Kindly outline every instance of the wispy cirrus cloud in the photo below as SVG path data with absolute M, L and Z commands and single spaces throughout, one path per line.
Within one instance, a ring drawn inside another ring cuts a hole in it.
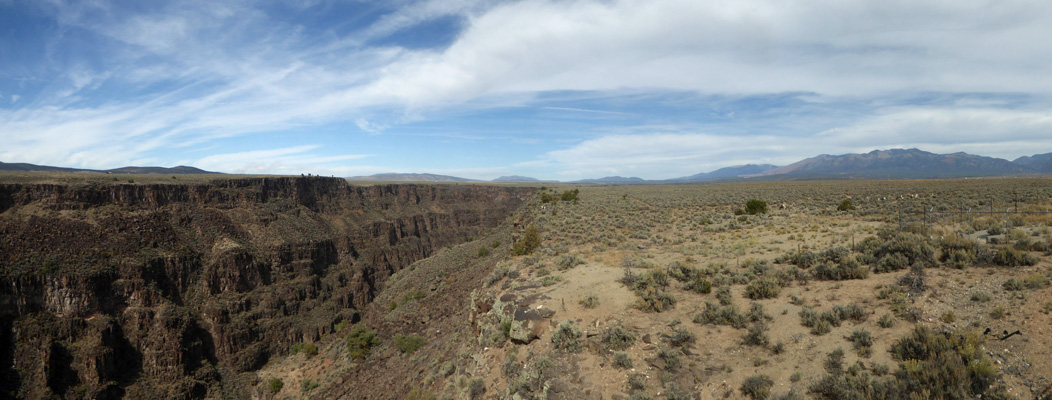
M 469 124 L 499 125 L 510 107 L 525 106 L 563 114 L 534 114 L 537 133 L 518 133 L 513 142 L 530 144 L 534 162 L 515 162 L 535 173 L 564 176 L 605 172 L 667 178 L 745 162 L 780 162 L 816 153 L 918 145 L 934 151 L 971 151 L 1008 157 L 1052 150 L 1046 137 L 1052 82 L 1044 67 L 1052 63 L 1052 45 L 1041 39 L 1052 34 L 1052 6 L 1027 1 L 890 2 L 840 1 L 788 3 L 771 0 L 720 2 L 688 0 L 641 0 L 399 1 L 381 4 L 320 2 L 306 3 L 205 2 L 194 0 L 136 4 L 52 1 L 0 5 L 55 24 L 25 27 L 40 36 L 44 53 L 33 59 L 10 59 L 0 71 L 0 91 L 11 100 L 0 103 L 0 159 L 105 169 L 134 162 L 168 163 L 194 156 L 179 149 L 219 146 L 192 162 L 230 170 L 281 171 L 313 165 L 307 159 L 353 164 L 360 161 L 313 147 L 291 154 L 257 153 L 254 158 L 227 157 L 240 163 L 220 162 L 211 156 L 243 154 L 254 139 L 294 131 L 310 144 L 350 137 L 366 142 L 423 121 L 444 121 L 443 132 L 470 129 Z M 693 109 L 678 105 L 669 93 L 718 99 Z M 595 93 L 600 100 L 551 102 L 550 93 Z M 361 151 L 391 161 L 406 155 L 385 145 Z M 929 95 L 971 100 L 970 104 L 929 104 L 917 99 Z M 759 123 L 734 116 L 777 109 L 777 117 Z M 490 148 L 458 141 L 441 151 L 484 152 Z M 682 128 L 624 133 L 619 127 L 673 124 Z M 497 138 L 505 133 L 475 127 L 469 137 Z M 797 103 L 774 103 L 773 96 L 800 92 Z M 1017 95 L 1012 102 L 987 101 L 1000 95 Z M 426 39 L 437 34 L 450 39 L 437 45 Z M 321 136 L 313 131 L 339 131 L 338 136 Z M 290 143 L 274 143 L 271 148 L 298 148 Z M 15 40 L 1 35 L 0 47 Z

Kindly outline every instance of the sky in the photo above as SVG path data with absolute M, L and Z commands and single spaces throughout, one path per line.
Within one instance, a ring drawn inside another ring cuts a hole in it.
M 354 176 L 389 172 L 442 174 L 478 179 L 515 175 L 564 181 L 618 175 L 664 180 L 746 163 L 788 164 L 810 156 L 914 147 L 937 153 L 962 152 L 1011 159 L 1052 150 L 1052 1 L 898 0 L 561 0 L 209 1 L 0 0 L 0 161 L 98 169 L 128 166 L 189 166 L 230 173 Z

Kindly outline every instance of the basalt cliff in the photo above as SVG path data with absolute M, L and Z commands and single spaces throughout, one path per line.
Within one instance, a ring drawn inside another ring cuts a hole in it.
M 295 343 L 313 342 L 342 323 L 356 323 L 393 273 L 446 247 L 467 241 L 502 223 L 534 193 L 530 188 L 457 185 L 351 185 L 339 178 L 273 178 L 219 179 L 201 184 L 0 184 L 0 397 L 37 398 L 162 398 L 245 397 L 247 389 L 246 377 Z

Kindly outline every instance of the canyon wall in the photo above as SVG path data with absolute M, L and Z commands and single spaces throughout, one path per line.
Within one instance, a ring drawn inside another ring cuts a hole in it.
M 468 241 L 502 222 L 533 194 L 534 189 L 491 186 L 410 184 L 354 186 L 341 179 L 313 177 L 222 179 L 203 184 L 100 184 L 90 185 L 2 184 L 0 192 L 0 393 L 23 398 L 173 398 L 242 397 L 251 372 L 297 343 L 316 340 L 342 322 L 355 323 L 363 306 L 371 302 L 391 274 L 443 247 Z

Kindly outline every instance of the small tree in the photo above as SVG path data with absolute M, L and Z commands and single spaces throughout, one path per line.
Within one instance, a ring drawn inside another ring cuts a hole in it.
M 844 199 L 838 207 L 837 210 L 840 211 L 848 211 L 856 209 L 850 199 Z
M 755 199 L 747 201 L 745 210 L 749 215 L 763 214 L 767 214 L 767 203 L 764 201 Z
M 532 253 L 540 244 L 540 237 L 536 227 L 534 225 L 530 225 L 526 230 L 523 238 L 513 244 L 512 254 L 517 256 L 520 255 L 527 255 Z

